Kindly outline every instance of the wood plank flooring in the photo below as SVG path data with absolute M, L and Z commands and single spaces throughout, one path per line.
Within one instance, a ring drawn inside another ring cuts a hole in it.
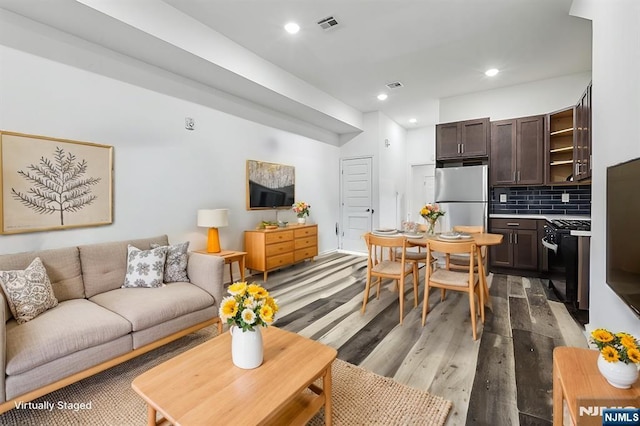
M 398 293 L 392 281 L 383 281 L 379 300 L 375 298 L 375 289 L 372 289 L 365 313 L 361 314 L 366 275 L 366 257 L 333 253 L 270 274 L 265 286 L 279 302 L 280 308 L 275 325 L 324 343 L 337 349 L 339 358 L 410 386 L 425 390 L 451 400 L 454 406 L 447 420 L 447 425 L 479 424 L 484 425 L 551 425 L 552 351 L 556 345 L 587 346 L 582 327 L 570 316 L 562 303 L 547 300 L 541 280 L 507 275 L 489 276 L 493 312 L 488 309 L 484 326 L 478 325 L 478 341 L 472 341 L 468 299 L 466 294 L 451 291 L 441 303 L 439 290 L 429 294 L 429 312 L 425 327 L 421 326 L 424 271 L 420 272 L 418 306 L 414 308 L 412 282 L 406 283 L 404 324 L 400 327 Z M 262 283 L 262 273 L 247 278 L 249 282 Z

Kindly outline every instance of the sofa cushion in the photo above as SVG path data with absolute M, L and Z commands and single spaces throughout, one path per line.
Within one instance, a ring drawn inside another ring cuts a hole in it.
M 170 283 L 165 286 L 156 288 L 121 288 L 93 296 L 90 300 L 95 303 L 125 318 L 131 323 L 133 331 L 138 331 L 205 308 L 214 304 L 214 298 L 205 291 L 190 283 Z
M 39 257 L 36 257 L 26 269 L 22 270 L 4 271 L 0 271 L 0 285 L 5 294 L 10 310 L 19 325 L 31 320 L 47 310 L 56 306 L 58 302 L 54 295 L 46 270 Z
M 74 299 L 58 303 L 57 307 L 50 309 L 27 323 L 20 325 L 14 320 L 9 321 L 6 326 L 6 374 L 13 375 L 21 373 L 61 357 L 114 340 L 131 332 L 131 324 L 120 316 L 85 299 Z
M 0 255 L 0 270 L 23 270 L 38 256 L 46 268 L 56 299 L 60 302 L 71 299 L 84 298 L 85 296 L 78 249 L 77 247 L 66 248 Z M 5 322 L 11 318 L 9 309 L 6 309 L 7 316 Z
M 159 244 L 164 246 L 168 245 L 168 239 L 166 235 L 151 238 L 86 245 L 78 247 L 80 255 L 81 266 L 85 287 L 85 294 L 88 299 L 97 294 L 120 288 L 123 284 L 127 268 L 127 248 L 129 244 L 143 250 L 149 249 L 151 243 Z
M 129 244 L 128 249 L 127 271 L 122 288 L 149 288 L 162 286 L 163 282 L 165 262 L 166 260 L 167 246 L 160 246 L 146 250 L 141 250 Z
M 175 282 L 190 282 L 187 274 L 188 252 L 189 243 L 188 241 L 184 243 L 171 245 L 167 246 L 167 252 L 164 273 L 164 283 Z M 151 244 L 152 249 L 160 246 L 156 244 Z

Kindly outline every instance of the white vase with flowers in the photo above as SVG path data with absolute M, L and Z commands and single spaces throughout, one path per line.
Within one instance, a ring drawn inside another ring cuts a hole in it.
M 220 316 L 222 321 L 230 325 L 230 331 L 232 338 L 232 362 L 238 367 L 244 369 L 251 369 L 259 367 L 263 361 L 263 344 L 260 327 L 265 327 L 272 323 L 279 308 L 275 299 L 271 297 L 266 289 L 259 285 L 242 282 L 236 282 L 229 286 L 228 290 L 229 296 L 223 298 L 219 311 Z

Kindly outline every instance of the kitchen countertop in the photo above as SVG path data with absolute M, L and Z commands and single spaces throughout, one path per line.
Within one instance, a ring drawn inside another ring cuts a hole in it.
M 530 214 L 490 214 L 489 217 L 491 219 L 497 218 L 510 219 L 531 219 L 546 220 L 550 221 L 555 220 L 585 220 L 589 221 L 591 220 L 590 216 L 570 215 L 558 215 L 544 214 L 540 215 Z M 576 236 L 591 237 L 591 231 L 579 231 L 575 230 L 570 232 L 572 236 Z
M 548 221 L 557 220 L 585 220 L 589 221 L 591 220 L 590 216 L 578 215 L 564 215 L 542 214 L 490 214 L 489 217 L 490 219 L 494 218 L 517 219 L 533 219 L 550 220 Z

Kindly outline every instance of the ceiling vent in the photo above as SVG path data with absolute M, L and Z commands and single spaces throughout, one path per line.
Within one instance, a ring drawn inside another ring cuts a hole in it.
M 338 21 L 332 16 L 329 16 L 317 22 L 317 23 L 323 30 L 328 31 L 334 28 L 339 25 Z
M 386 87 L 390 89 L 396 89 L 404 86 L 403 85 L 401 82 L 397 81 L 395 82 L 393 82 L 386 84 Z

